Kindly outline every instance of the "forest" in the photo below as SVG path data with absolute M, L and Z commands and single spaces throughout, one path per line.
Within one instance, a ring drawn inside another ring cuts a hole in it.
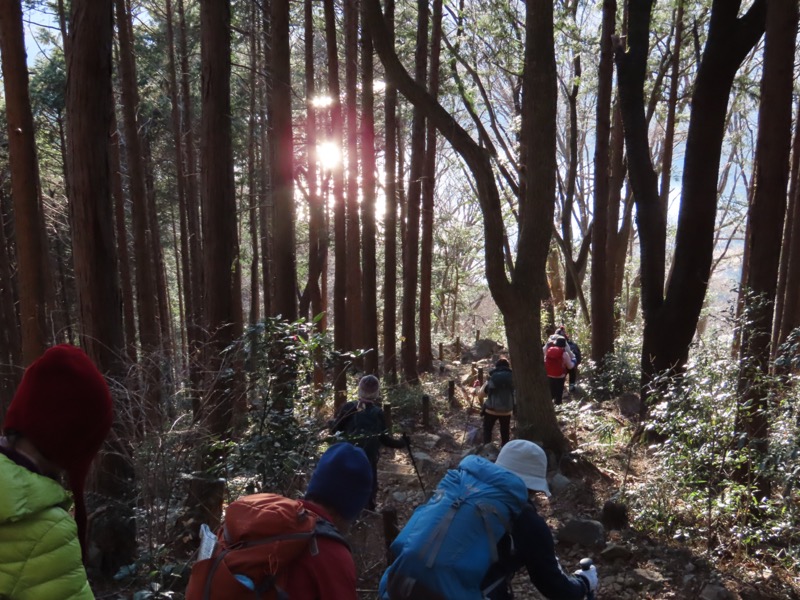
M 636 533 L 685 547 L 728 575 L 728 596 L 640 591 L 619 598 L 800 598 L 800 113 L 798 3 L 792 0 L 4 0 L 0 5 L 0 416 L 5 414 L 24 372 L 48 347 L 69 342 L 84 349 L 108 380 L 116 419 L 90 480 L 94 507 L 110 507 L 91 526 L 98 550 L 91 576 L 111 597 L 180 598 L 199 523 L 219 524 L 225 504 L 246 492 L 298 493 L 327 443 L 326 420 L 354 395 L 361 375 L 380 377 L 383 401 L 394 409 L 394 431 L 449 431 L 464 448 L 474 385 L 501 355 L 511 360 L 516 400 L 514 436 L 538 442 L 551 454 L 551 468 L 578 461 L 600 507 L 606 499 L 624 506 Z M 583 349 L 578 387 L 564 407 L 553 404 L 541 346 L 560 325 Z M 360 574 L 364 598 L 373 598 L 374 574 Z M 434 423 L 419 424 L 423 396 Z M 488 339 L 496 351 L 474 353 Z M 636 403 L 621 415 L 622 400 Z

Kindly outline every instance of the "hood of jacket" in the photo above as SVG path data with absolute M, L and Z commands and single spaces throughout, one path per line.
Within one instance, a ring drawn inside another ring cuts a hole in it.
M 52 479 L 32 472 L 23 466 L 19 465 L 4 454 L 0 453 L 0 488 L 3 492 L 0 496 L 0 525 L 20 521 L 45 510 L 56 506 L 67 507 L 69 499 L 66 491 L 59 483 Z

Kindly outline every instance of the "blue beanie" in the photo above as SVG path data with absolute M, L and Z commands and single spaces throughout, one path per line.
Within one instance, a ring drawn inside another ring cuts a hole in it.
M 373 475 L 371 465 L 363 449 L 346 442 L 342 442 L 332 446 L 322 455 L 312 476 L 306 492 L 306 497 L 315 500 L 337 512 L 344 520 L 353 521 L 367 504 L 372 494 Z

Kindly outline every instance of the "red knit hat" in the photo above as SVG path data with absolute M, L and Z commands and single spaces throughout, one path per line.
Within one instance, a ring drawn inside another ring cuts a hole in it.
M 85 482 L 91 463 L 110 430 L 113 418 L 112 400 L 107 383 L 94 364 L 82 350 L 70 345 L 59 345 L 49 349 L 27 368 L 5 417 L 4 429 L 19 433 L 31 442 L 44 457 L 67 473 L 75 504 L 75 517 L 82 549 L 85 557 L 86 513 L 84 497 Z

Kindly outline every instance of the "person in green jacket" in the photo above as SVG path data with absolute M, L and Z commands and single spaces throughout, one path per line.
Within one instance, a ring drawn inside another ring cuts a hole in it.
M 112 399 L 106 381 L 86 354 L 78 348 L 68 345 L 59 345 L 49 349 L 28 367 L 5 416 L 3 424 L 4 436 L 0 438 L 0 600 L 85 600 L 94 598 L 83 564 L 86 553 L 86 511 L 84 499 L 85 480 L 92 462 L 108 433 L 113 419 Z M 65 476 L 72 495 L 72 502 L 59 481 Z M 74 519 L 66 511 L 74 501 Z

